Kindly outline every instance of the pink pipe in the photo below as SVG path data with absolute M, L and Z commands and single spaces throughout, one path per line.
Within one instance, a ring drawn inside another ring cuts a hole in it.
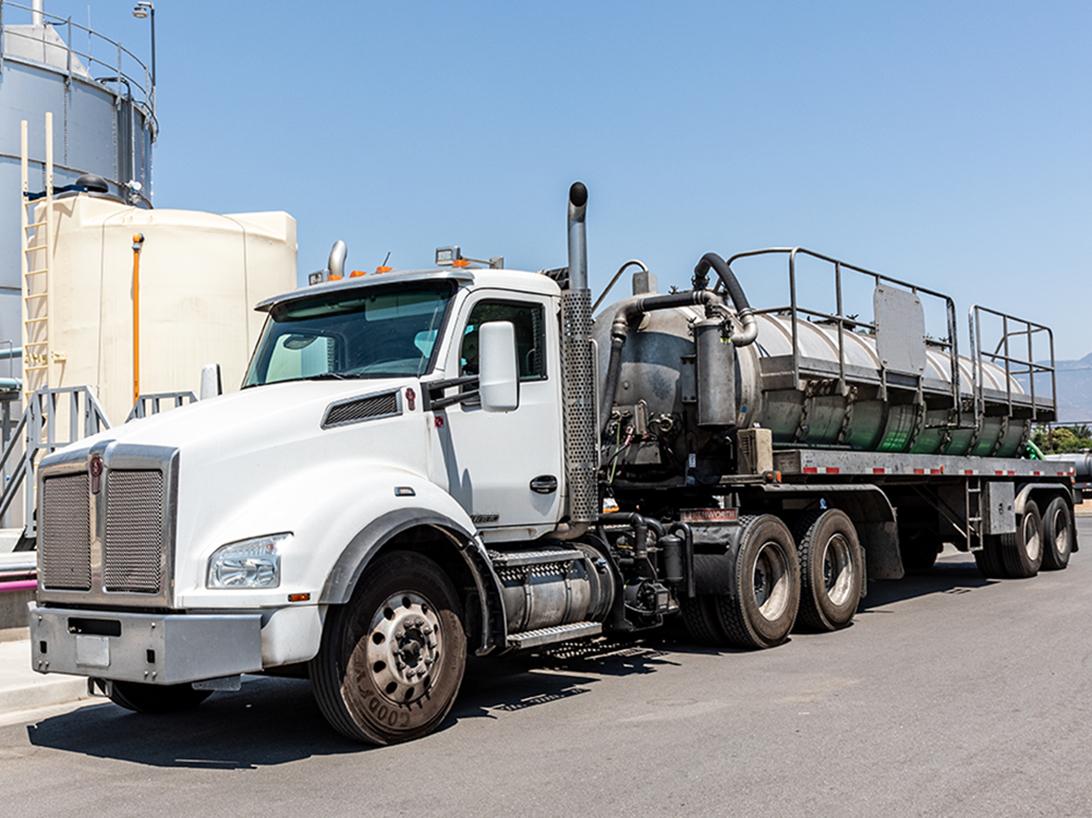
M 0 593 L 30 590 L 36 589 L 37 585 L 37 580 L 21 580 L 23 581 L 10 582 L 4 583 L 0 582 Z

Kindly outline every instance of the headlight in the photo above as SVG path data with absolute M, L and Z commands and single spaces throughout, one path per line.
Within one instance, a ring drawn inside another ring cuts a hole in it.
M 274 588 L 280 585 L 280 556 L 278 552 L 278 544 L 290 538 L 291 534 L 283 533 L 237 542 L 222 546 L 213 553 L 209 560 L 206 584 L 207 588 Z

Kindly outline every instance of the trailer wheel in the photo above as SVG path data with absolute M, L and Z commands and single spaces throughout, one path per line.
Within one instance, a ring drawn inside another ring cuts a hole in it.
M 137 712 L 151 714 L 161 714 L 179 712 L 194 708 L 211 695 L 212 691 L 196 690 L 189 684 L 167 685 L 156 685 L 124 681 L 114 681 L 111 685 L 110 701 L 126 709 Z
M 1006 574 L 1013 578 L 1027 578 L 1035 576 L 1039 571 L 1043 558 L 1042 520 L 1037 505 L 1029 499 L 1025 504 L 1024 511 L 1019 522 L 1016 537 L 1005 540 L 1002 547 L 1002 554 Z
M 858 606 L 863 581 L 862 554 L 856 529 L 849 517 L 842 510 L 832 509 L 827 511 L 805 515 L 797 525 L 796 547 L 801 577 L 800 606 L 797 623 L 812 631 L 832 631 L 845 627 L 851 623 Z
M 796 619 L 800 600 L 800 575 L 796 551 L 792 536 L 782 521 L 772 514 L 743 518 L 744 529 L 735 563 L 735 593 L 718 597 L 715 604 L 719 622 L 730 644 L 746 648 L 765 648 L 777 645 L 786 639 Z
M 1043 516 L 1042 525 L 1043 558 L 1041 568 L 1045 570 L 1060 570 L 1066 568 L 1071 554 L 1074 539 L 1073 520 L 1068 503 L 1061 497 L 1055 497 L 1048 505 Z
M 455 588 L 436 562 L 417 553 L 400 551 L 379 558 L 364 575 L 347 604 L 330 610 L 317 656 L 311 661 L 310 672 L 315 698 L 324 716 L 336 730 L 351 739 L 376 744 L 390 744 L 421 737 L 436 729 L 450 711 L 462 681 L 466 659 L 466 639 Z
M 1005 534 L 1001 535 L 985 535 L 982 550 L 973 552 L 976 563 L 980 573 L 986 578 L 993 579 L 1002 579 L 1008 577 L 1003 555 L 1005 549 L 1015 548 L 1016 534 Z

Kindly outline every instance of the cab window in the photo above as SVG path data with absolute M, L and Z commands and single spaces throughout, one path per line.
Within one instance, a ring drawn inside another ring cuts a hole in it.
M 482 301 L 475 305 L 465 328 L 461 349 L 461 370 L 464 375 L 478 375 L 478 338 L 480 326 L 485 323 L 496 321 L 507 321 L 514 324 L 519 362 L 520 381 L 542 380 L 547 377 L 544 352 L 545 340 L 544 309 L 542 305 L 497 301 Z

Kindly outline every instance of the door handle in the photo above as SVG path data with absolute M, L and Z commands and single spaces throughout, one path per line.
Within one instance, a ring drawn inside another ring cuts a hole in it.
M 558 481 L 556 477 L 552 475 L 541 475 L 531 480 L 530 487 L 533 492 L 541 494 L 551 494 L 558 490 Z

